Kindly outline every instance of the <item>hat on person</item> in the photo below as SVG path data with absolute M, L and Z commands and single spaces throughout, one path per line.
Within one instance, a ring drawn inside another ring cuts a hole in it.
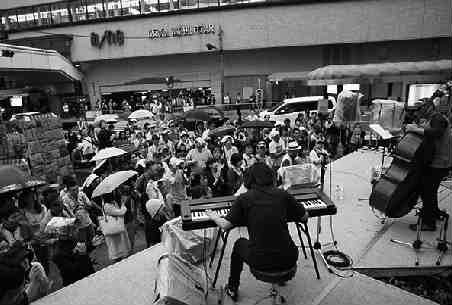
M 195 144 L 204 145 L 205 142 L 204 141 L 201 137 L 197 137 L 195 140 Z
M 230 135 L 226 135 L 221 139 L 221 143 L 225 144 L 223 143 L 225 143 L 230 139 L 232 142 L 232 137 Z
M 269 138 L 272 138 L 276 136 L 279 136 L 279 131 L 275 129 L 272 129 L 270 132 L 269 136 L 271 137 Z
M 183 163 L 184 163 L 184 160 L 178 158 L 172 157 L 169 162 L 170 164 L 170 166 L 175 167 L 177 167 Z
M 266 142 L 264 141 L 259 141 L 257 145 L 257 147 L 266 147 Z
M 290 142 L 288 145 L 288 150 L 300 150 L 301 148 L 297 142 L 293 141 L 294 142 Z

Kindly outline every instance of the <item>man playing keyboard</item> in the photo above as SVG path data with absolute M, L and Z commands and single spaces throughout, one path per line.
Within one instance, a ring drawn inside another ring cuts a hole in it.
M 261 271 L 274 272 L 290 269 L 296 264 L 298 257 L 298 250 L 289 233 L 288 226 L 288 221 L 307 222 L 308 214 L 303 205 L 297 203 L 294 197 L 287 192 L 275 187 L 273 171 L 263 163 L 257 163 L 250 167 L 244 183 L 249 190 L 237 198 L 228 214 L 224 218 L 210 210 L 206 211 L 208 217 L 224 230 L 229 230 L 234 227 L 241 226 L 246 226 L 249 233 L 249 239 L 239 238 L 234 244 L 231 256 L 230 273 L 228 282 L 225 288 L 226 293 L 236 302 L 238 298 L 238 290 L 240 282 L 240 276 L 244 262 L 253 268 Z

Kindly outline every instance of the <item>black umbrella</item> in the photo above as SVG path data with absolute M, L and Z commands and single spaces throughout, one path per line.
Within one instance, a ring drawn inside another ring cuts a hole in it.
M 273 128 L 275 124 L 275 121 L 267 121 L 255 120 L 253 121 L 248 121 L 243 123 L 240 127 L 243 128 Z
M 26 187 L 25 182 L 26 184 L 26 177 L 25 173 L 16 167 L 7 165 L 5 166 L 0 166 L 0 193 L 4 193 L 16 191 L 20 190 Z
M 183 118 L 185 118 L 187 120 L 203 121 L 207 121 L 210 119 L 210 115 L 208 113 L 201 110 L 199 110 L 193 109 L 195 110 L 190 110 L 186 112 L 183 113 Z
M 225 135 L 229 134 L 235 131 L 235 127 L 231 125 L 224 125 L 210 131 L 208 135 L 210 137 L 221 137 Z

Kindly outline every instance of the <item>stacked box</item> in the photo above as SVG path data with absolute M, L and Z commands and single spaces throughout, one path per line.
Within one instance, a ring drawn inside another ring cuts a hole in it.
M 38 178 L 44 179 L 50 183 L 55 183 L 59 181 L 62 175 L 68 175 L 73 174 L 73 169 L 64 138 L 61 121 L 56 116 L 49 114 L 40 114 L 31 117 L 31 121 L 18 120 L 0 125 L 0 160 L 17 159 L 27 158 L 32 175 Z

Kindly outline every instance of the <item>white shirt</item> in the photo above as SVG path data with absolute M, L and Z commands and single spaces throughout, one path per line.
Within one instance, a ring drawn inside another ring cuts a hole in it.
M 240 153 L 239 152 L 236 146 L 230 146 L 232 147 L 228 150 L 224 145 L 224 149 L 225 157 L 227 161 L 228 166 L 231 167 L 231 158 L 232 154 L 236 153 Z
M 209 159 L 213 157 L 209 149 L 205 148 L 204 147 L 200 153 L 198 149 L 199 148 L 192 148 L 187 155 L 187 160 L 189 160 L 196 161 L 198 166 L 202 168 L 206 168 L 206 163 Z

